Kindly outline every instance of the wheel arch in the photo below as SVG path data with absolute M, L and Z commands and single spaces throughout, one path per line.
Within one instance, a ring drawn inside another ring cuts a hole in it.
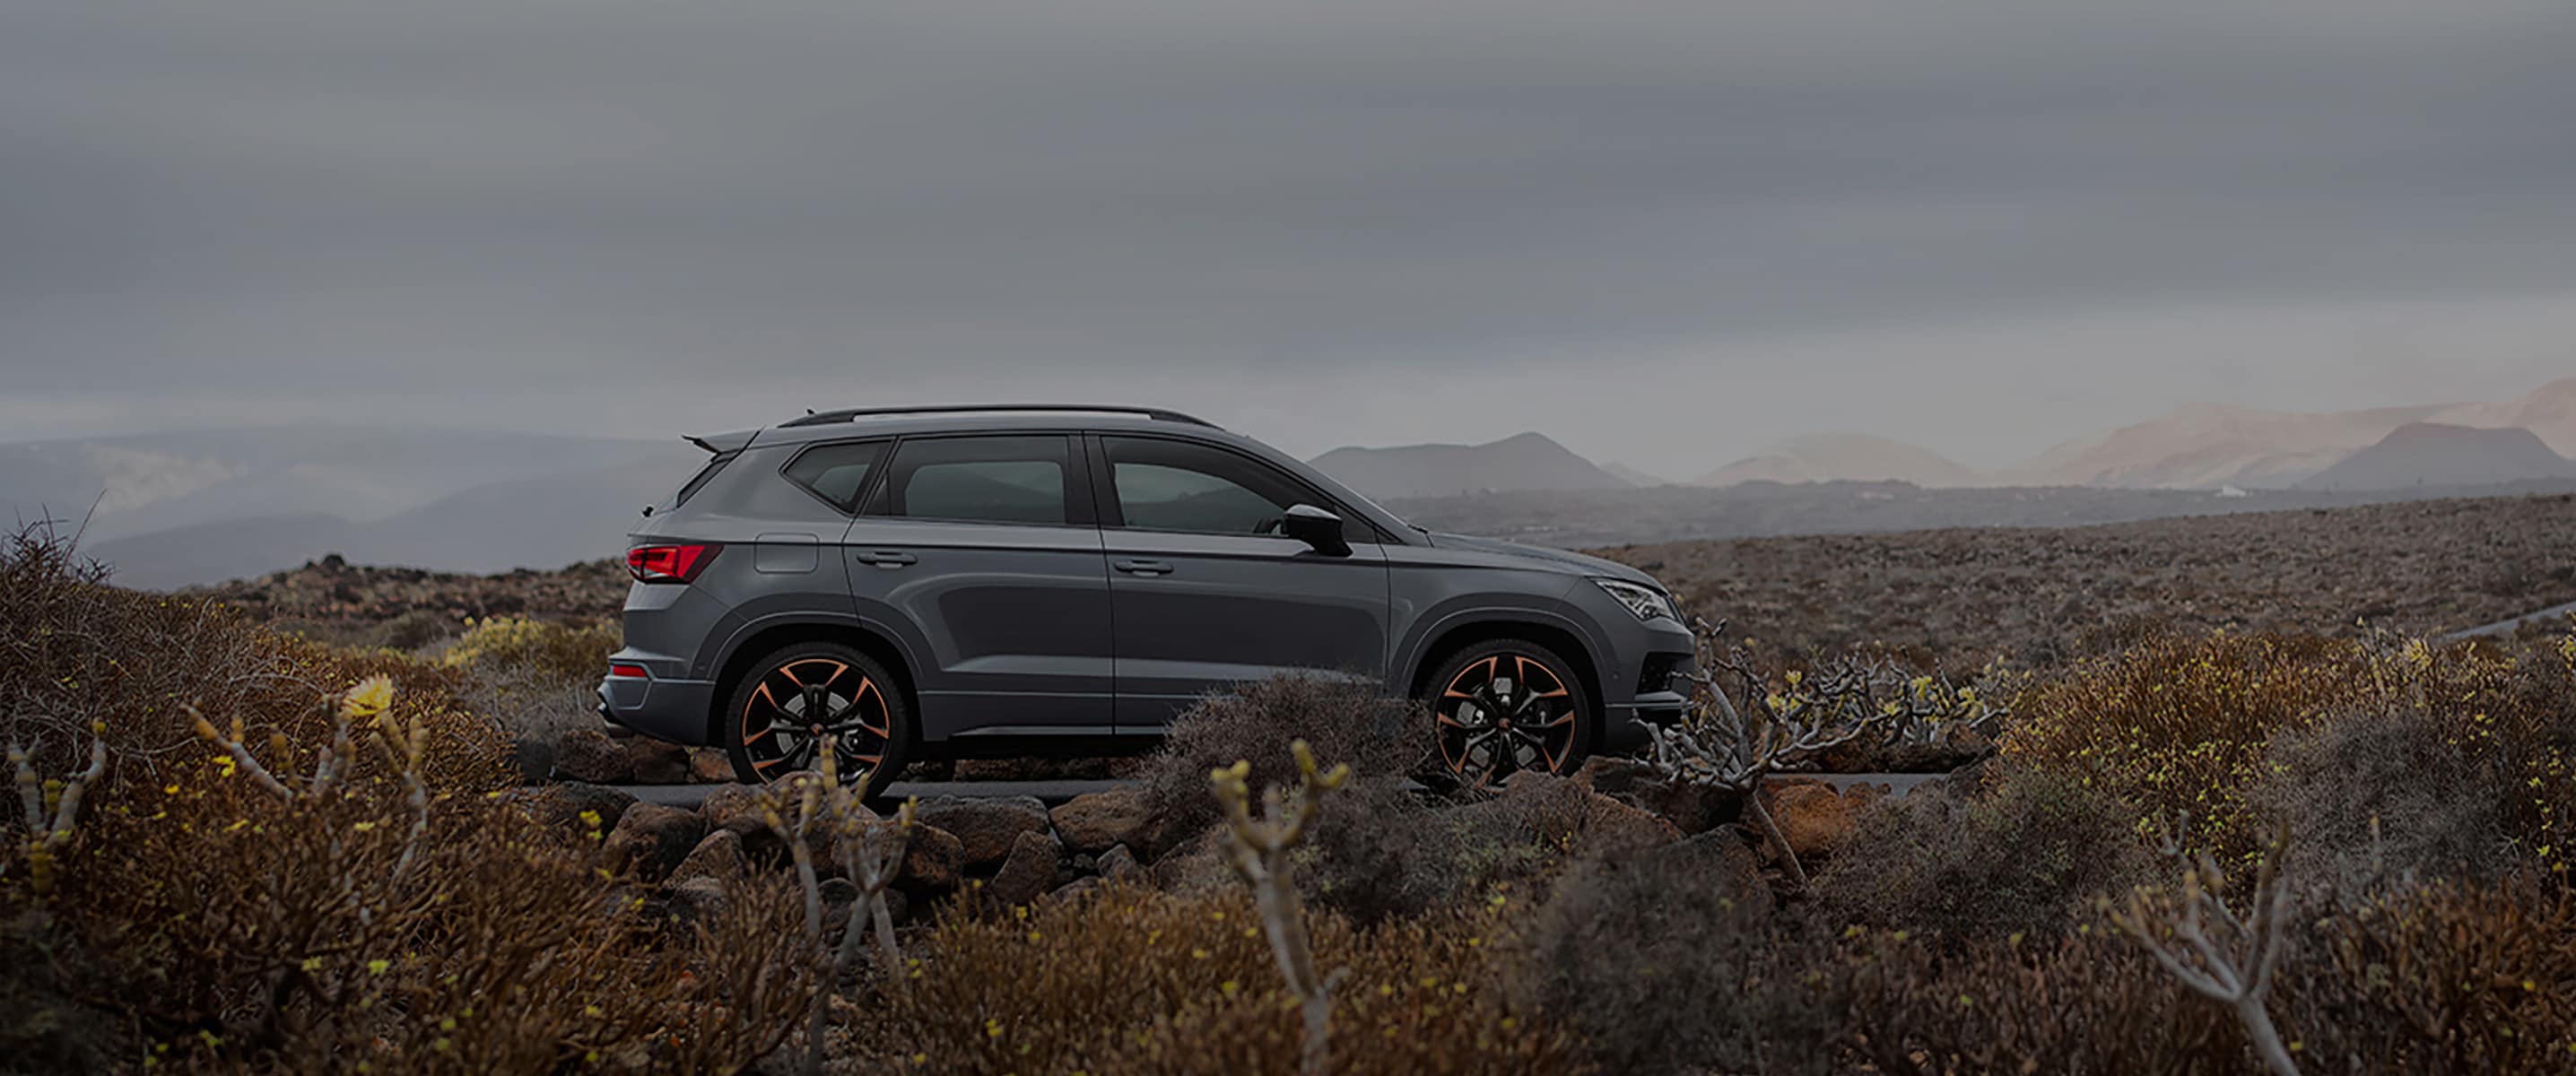
M 802 643 L 827 642 L 850 646 L 884 665 L 892 676 L 912 718 L 906 738 L 917 741 L 920 736 L 921 712 L 916 676 L 903 648 L 889 637 L 853 621 L 797 620 L 765 624 L 749 631 L 731 645 L 718 668 L 707 718 L 710 742 L 722 742 L 719 737 L 736 687 L 753 665 L 781 649 Z
M 1599 660 L 1589 642 L 1573 626 L 1532 615 L 1473 618 L 1440 627 L 1420 649 L 1404 680 L 1405 698 L 1420 700 L 1429 689 L 1428 681 L 1442 665 L 1457 654 L 1482 643 L 1511 639 L 1550 648 L 1570 664 L 1597 712 L 1594 732 L 1595 750 L 1607 724 L 1609 701 L 1605 693 Z

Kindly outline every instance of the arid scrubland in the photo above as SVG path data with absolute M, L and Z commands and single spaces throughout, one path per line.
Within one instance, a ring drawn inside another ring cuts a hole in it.
M 818 781 L 762 799 L 731 789 L 688 812 L 577 784 L 525 785 L 511 745 L 614 644 L 610 629 L 502 621 L 393 647 L 336 647 L 281 633 L 221 603 L 116 589 L 37 533 L 0 559 L 0 736 L 22 749 L 22 804 L 0 829 L 0 1067 L 21 1071 L 798 1071 L 816 1046 L 828 1071 L 855 1073 L 1559 1073 L 2248 1073 L 2576 1073 L 2576 635 L 2441 647 L 2397 635 L 2153 630 L 1948 682 L 1864 655 L 1805 654 L 1774 629 L 1705 683 L 1691 744 L 1557 778 L 1527 774 L 1491 794 L 1419 791 L 1423 739 L 1410 711 L 1320 681 L 1271 681 L 1194 713 L 1130 788 L 1053 808 L 994 801 L 839 807 Z M 1854 744 L 1959 769 L 1903 798 L 1741 774 L 1837 766 Z M 1872 597 L 1822 563 L 1774 581 L 1866 626 Z

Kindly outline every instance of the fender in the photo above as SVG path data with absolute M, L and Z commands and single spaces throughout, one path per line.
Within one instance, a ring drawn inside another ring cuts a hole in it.
M 1421 673 L 1420 662 L 1431 641 L 1444 637 L 1455 629 L 1482 624 L 1536 624 L 1559 629 L 1579 640 L 1584 648 L 1583 656 L 1597 677 L 1608 678 L 1614 659 L 1589 620 L 1567 603 L 1562 611 L 1531 605 L 1470 604 L 1491 599 L 1484 596 L 1473 596 L 1442 604 L 1415 620 L 1399 649 L 1397 660 L 1390 665 L 1397 674 L 1391 685 L 1399 695 L 1408 692 Z

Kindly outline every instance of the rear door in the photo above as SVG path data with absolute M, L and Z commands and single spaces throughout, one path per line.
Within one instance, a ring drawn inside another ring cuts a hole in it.
M 1203 695 L 1282 672 L 1311 671 L 1383 682 L 1387 658 L 1388 572 L 1373 529 L 1344 515 L 1353 550 L 1343 557 L 1319 552 L 1299 541 L 1268 532 L 1288 507 L 1303 503 L 1339 512 L 1341 508 L 1294 476 L 1250 455 L 1193 438 L 1101 433 L 1091 444 L 1113 598 L 1118 731 L 1122 734 L 1156 732 Z
M 1106 734 L 1112 729 L 1111 597 L 1087 470 L 1080 463 L 1081 441 L 1067 434 L 906 436 L 895 447 L 844 542 L 853 592 L 862 618 L 903 625 L 916 669 L 922 733 L 928 739 L 997 734 Z

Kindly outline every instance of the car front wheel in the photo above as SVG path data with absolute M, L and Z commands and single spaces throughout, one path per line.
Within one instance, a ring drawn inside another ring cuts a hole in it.
M 1433 714 L 1435 739 L 1443 762 L 1461 783 L 1476 787 L 1497 787 L 1514 773 L 1526 770 L 1568 775 L 1583 762 L 1599 722 L 1597 707 L 1569 663 L 1549 648 L 1521 640 L 1496 640 L 1472 646 L 1446 660 L 1427 681 L 1423 703 Z

